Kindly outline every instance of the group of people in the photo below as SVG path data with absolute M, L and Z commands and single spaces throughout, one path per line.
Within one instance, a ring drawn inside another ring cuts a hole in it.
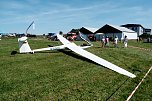
M 109 37 L 108 36 L 104 37 L 103 35 L 101 42 L 102 40 L 102 45 L 103 49 L 106 45 L 106 47 L 109 47 L 109 42 L 110 44 L 109 39 Z M 114 42 L 114 47 L 117 48 L 118 48 L 118 38 L 119 37 L 115 36 L 114 40 L 113 44 Z M 127 43 L 128 41 L 127 36 L 125 36 L 123 41 L 124 47 L 124 48 L 127 47 Z

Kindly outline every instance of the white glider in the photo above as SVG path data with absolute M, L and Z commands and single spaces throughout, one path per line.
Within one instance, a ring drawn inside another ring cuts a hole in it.
M 126 70 L 119 67 L 99 57 L 83 49 L 88 48 L 92 46 L 90 42 L 89 41 L 87 42 L 91 45 L 87 46 L 77 46 L 76 44 L 72 43 L 66 39 L 61 35 L 57 34 L 58 39 L 63 43 L 63 45 L 51 47 L 37 49 L 31 50 L 31 49 L 28 43 L 27 38 L 26 36 L 22 37 L 18 39 L 19 45 L 19 52 L 22 53 L 33 53 L 41 51 L 52 50 L 59 50 L 67 48 L 80 55 L 88 59 L 93 61 L 98 64 L 108 68 L 121 74 L 125 75 L 129 77 L 133 78 L 137 77 L 135 75 L 127 71 Z M 85 39 L 85 38 L 83 40 L 87 41 Z M 81 35 L 80 37 L 82 37 Z
M 98 63 L 98 64 L 108 68 L 121 74 L 125 75 L 129 77 L 133 78 L 137 77 L 135 75 L 117 66 L 99 57 L 85 50 L 84 50 L 76 45 L 76 44 L 70 42 L 66 39 L 60 35 L 58 33 L 57 35 L 58 39 L 68 48 L 74 52 L 82 56 L 95 62 Z

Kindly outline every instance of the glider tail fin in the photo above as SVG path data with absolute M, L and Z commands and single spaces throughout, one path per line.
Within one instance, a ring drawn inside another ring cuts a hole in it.
M 18 38 L 19 48 L 19 52 L 22 53 L 28 53 L 32 52 L 32 51 L 28 43 L 27 38 L 25 35 L 24 37 Z

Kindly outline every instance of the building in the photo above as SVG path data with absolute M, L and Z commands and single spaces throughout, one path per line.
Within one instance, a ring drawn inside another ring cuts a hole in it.
M 84 34 L 93 34 L 99 29 L 95 28 L 87 27 L 82 27 L 82 29 L 81 27 L 79 31 L 83 33 Z
M 95 34 L 95 33 L 98 29 L 98 28 L 84 27 L 82 27 L 82 29 L 81 27 L 79 31 L 82 33 L 87 35 L 91 42 L 92 41 L 100 40 L 100 35 Z
M 145 34 L 150 34 L 151 36 L 151 29 L 149 29 L 145 28 L 144 31 Z
M 145 29 L 142 25 L 138 24 L 124 24 L 126 25 L 122 25 L 120 26 L 125 27 L 134 31 L 137 32 L 137 37 L 138 37 L 143 34 L 144 34 L 144 29 Z
M 129 39 L 137 39 L 137 33 L 134 31 L 124 27 L 114 26 L 116 25 L 105 24 L 107 25 L 105 25 L 96 31 L 95 33 L 104 33 L 104 35 L 110 37 L 108 38 L 112 39 L 116 36 L 117 36 L 119 40 L 123 40 L 125 36 L 125 34 L 128 38 Z

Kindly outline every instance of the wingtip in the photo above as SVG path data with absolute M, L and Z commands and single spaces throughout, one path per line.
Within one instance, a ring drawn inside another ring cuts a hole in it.
M 131 77 L 131 78 L 135 78 L 137 76 L 133 74 Z

